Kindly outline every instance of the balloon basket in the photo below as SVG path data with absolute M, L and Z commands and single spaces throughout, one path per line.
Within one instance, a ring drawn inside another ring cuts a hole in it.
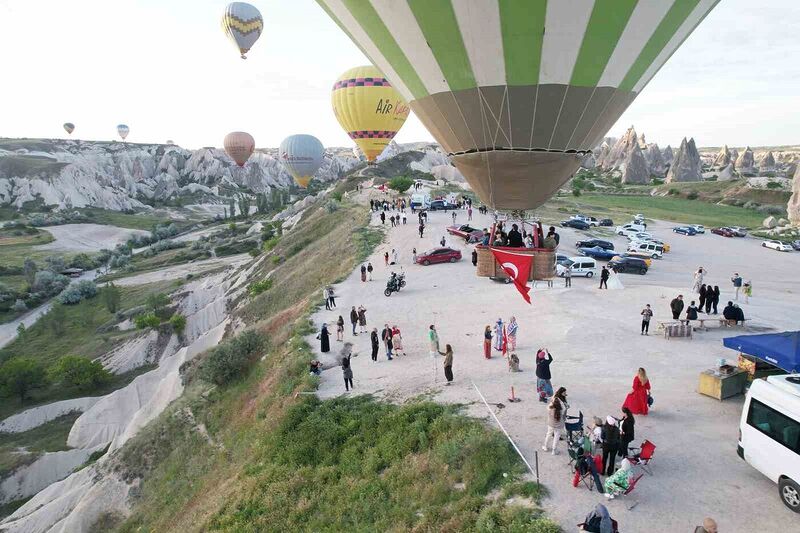
M 552 279 L 555 275 L 555 267 L 556 253 L 554 249 L 538 248 L 495 247 L 497 250 L 533 256 L 532 265 L 529 275 L 528 281 Z M 478 277 L 487 277 L 505 279 L 509 277 L 497 262 L 494 257 L 489 246 L 481 245 L 476 245 L 478 257 L 477 269 L 476 272 Z

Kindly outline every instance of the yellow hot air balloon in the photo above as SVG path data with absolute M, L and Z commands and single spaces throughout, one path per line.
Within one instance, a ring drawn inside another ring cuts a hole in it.
M 370 163 L 374 161 L 391 141 L 407 119 L 410 109 L 406 101 L 390 84 L 379 70 L 373 66 L 361 66 L 346 71 L 337 80 L 333 87 L 331 99 L 334 113 L 341 126 L 356 143 Z

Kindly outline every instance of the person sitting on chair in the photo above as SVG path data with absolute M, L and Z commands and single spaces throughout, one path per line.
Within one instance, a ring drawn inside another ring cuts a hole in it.
M 632 465 L 630 461 L 626 458 L 622 460 L 619 470 L 607 478 L 604 485 L 605 491 L 605 495 L 608 499 L 612 499 L 617 495 L 624 493 L 630 486 L 631 479 L 633 474 Z

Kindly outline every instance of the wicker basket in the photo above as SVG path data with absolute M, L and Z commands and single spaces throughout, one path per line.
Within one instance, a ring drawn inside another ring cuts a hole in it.
M 529 276 L 529 281 L 552 279 L 555 275 L 555 250 L 542 248 L 524 248 L 496 247 L 498 250 L 533 255 L 532 267 Z M 507 278 L 507 275 L 497 262 L 488 246 L 478 245 L 476 248 L 478 253 L 477 276 L 482 277 L 486 277 Z

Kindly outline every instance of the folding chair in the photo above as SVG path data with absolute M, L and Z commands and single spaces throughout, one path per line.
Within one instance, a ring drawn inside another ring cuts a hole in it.
M 576 439 L 574 434 L 577 433 L 579 437 L 583 435 L 583 414 L 579 411 L 579 416 L 567 416 L 565 423 L 565 429 L 567 434 L 567 438 L 569 443 L 574 443 Z
M 640 474 L 634 478 L 630 481 L 629 486 L 624 492 L 623 495 L 627 495 L 631 493 L 635 488 L 638 482 L 643 476 L 643 474 Z
M 628 457 L 628 460 L 635 466 L 639 466 L 646 472 L 652 476 L 652 472 L 647 467 L 653 458 L 656 447 L 653 443 L 648 440 L 644 440 L 639 448 L 631 448 L 635 450 L 638 449 L 638 453 L 634 453 L 633 456 Z

